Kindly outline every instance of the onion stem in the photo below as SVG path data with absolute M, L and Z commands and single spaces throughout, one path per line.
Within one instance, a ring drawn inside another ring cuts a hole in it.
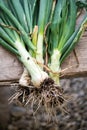
M 55 83 L 59 85 L 59 74 L 54 74 L 57 73 L 60 71 L 60 58 L 61 54 L 60 53 L 56 48 L 53 52 L 52 57 L 51 55 L 51 60 L 50 69 L 55 73 L 50 73 L 51 78 L 55 81 Z
M 42 63 L 43 64 L 44 64 L 43 55 L 43 36 L 44 35 L 40 34 L 38 36 L 37 46 L 36 59 L 37 61 Z
M 36 87 L 40 87 L 40 85 L 47 77 L 48 79 L 48 74 L 46 72 L 42 71 L 40 67 L 36 64 L 31 56 L 28 51 L 24 48 L 20 42 L 21 41 L 16 41 L 18 51 L 20 55 L 20 59 L 27 69 L 28 70 L 31 77 L 31 80 L 34 86 Z

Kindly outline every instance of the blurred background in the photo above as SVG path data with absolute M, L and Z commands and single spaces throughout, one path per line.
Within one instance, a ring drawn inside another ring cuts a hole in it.
M 15 91 L 17 86 L 15 85 L 10 86 L 12 87 L 5 86 L 7 87 L 0 86 L 0 130 L 45 130 L 43 129 L 48 130 L 87 130 L 87 78 L 76 78 L 72 79 L 65 79 L 61 80 L 61 85 L 64 89 L 64 92 L 69 95 L 72 96 L 72 100 L 68 103 L 68 108 L 69 114 L 58 112 L 57 119 L 57 121 L 55 121 L 55 119 L 51 122 L 47 122 L 48 117 L 46 116 L 48 115 L 41 114 L 40 110 L 36 117 L 32 116 L 32 110 L 31 110 L 27 108 L 29 107 L 25 108 L 23 106 L 15 104 L 15 103 L 8 104 L 8 99 Z

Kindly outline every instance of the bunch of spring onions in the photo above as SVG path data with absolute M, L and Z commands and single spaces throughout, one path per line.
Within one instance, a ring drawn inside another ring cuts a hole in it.
M 59 85 L 59 73 L 61 69 L 60 67 L 63 62 L 65 59 L 70 53 L 78 42 L 79 39 L 83 31 L 84 25 L 87 21 L 87 15 L 86 10 L 83 19 L 78 26 L 79 27 L 76 27 L 77 11 L 76 1 L 74 0 L 0 0 L 0 45 L 1 45 L 16 55 L 26 68 L 31 81 L 34 87 L 39 88 L 40 88 L 42 83 L 46 80 L 50 78 L 55 82 L 55 84 Z M 23 82 L 25 81 L 21 81 L 21 86 Z M 24 79 L 27 80 L 27 78 Z

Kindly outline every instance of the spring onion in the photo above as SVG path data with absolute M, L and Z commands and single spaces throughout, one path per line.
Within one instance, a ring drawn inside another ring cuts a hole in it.
M 76 22 L 78 11 L 77 6 L 77 2 L 74 0 L 0 0 L 0 45 L 1 45 L 16 55 L 23 64 L 25 66 L 24 73 L 27 73 L 23 74 L 21 80 L 20 78 L 21 85 L 26 86 L 27 81 L 22 81 L 24 80 L 23 76 L 27 74 L 27 77 L 28 75 L 31 82 L 31 83 L 35 89 L 35 92 L 31 95 L 36 94 L 34 98 L 38 97 L 41 99 L 40 102 L 46 102 L 43 104 L 50 106 L 49 103 L 51 104 L 53 103 L 56 107 L 59 101 L 61 105 L 65 99 L 58 93 L 62 93 L 59 86 L 60 86 L 60 78 L 59 80 L 60 75 L 61 65 L 65 59 L 70 53 L 78 42 L 84 29 L 85 22 L 86 24 L 87 22 L 87 13 L 85 10 L 84 18 L 76 28 Z M 46 99 L 51 98 L 50 101 Z M 27 80 L 27 79 L 26 77 L 25 80 Z M 45 97 L 44 95 L 45 92 Z

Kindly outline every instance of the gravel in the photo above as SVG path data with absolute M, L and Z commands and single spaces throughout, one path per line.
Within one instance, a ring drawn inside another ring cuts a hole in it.
M 63 87 L 65 91 L 65 93 L 69 95 L 70 98 L 71 96 L 71 100 L 68 104 L 68 108 L 69 114 L 65 114 L 65 113 L 58 112 L 57 116 L 57 120 L 54 116 L 53 119 L 53 121 L 48 122 L 49 118 L 48 115 L 46 115 L 40 111 L 39 112 L 34 118 L 33 114 L 32 110 L 27 107 L 28 108 L 25 108 L 22 106 L 15 105 L 15 103 L 9 105 L 9 111 L 7 111 L 7 115 L 8 115 L 6 128 L 2 127 L 4 123 L 6 120 L 2 123 L 1 120 L 0 121 L 1 125 L 0 126 L 0 130 L 45 130 L 43 129 L 48 130 L 87 130 L 87 78 L 76 78 L 74 79 L 70 79 L 72 80 L 66 79 L 68 80 L 63 79 L 61 82 L 61 84 Z M 5 94 L 8 93 L 10 92 L 11 93 L 6 95 L 8 95 L 8 98 L 14 90 L 14 86 L 12 89 L 8 88 L 8 92 L 7 91 L 6 89 Z M 1 102 L 0 103 L 0 109 L 2 105 L 3 106 Z M 2 114 L 4 115 L 4 111 Z M 1 113 L 1 108 L 0 111 Z M 1 98 L 1 94 L 0 96 Z M 5 114 L 6 116 L 6 113 Z

